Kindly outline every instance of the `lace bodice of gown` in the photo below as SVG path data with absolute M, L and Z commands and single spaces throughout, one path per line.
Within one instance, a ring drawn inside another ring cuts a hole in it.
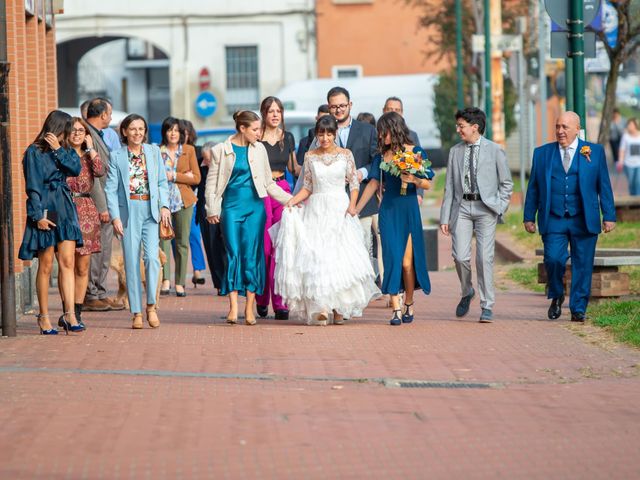
M 305 155 L 304 170 L 304 188 L 314 193 L 325 193 L 344 192 L 345 182 L 349 184 L 350 191 L 359 189 L 359 183 L 357 177 L 355 163 L 352 153 L 348 150 L 336 151 L 338 152 L 317 154 L 309 152 Z

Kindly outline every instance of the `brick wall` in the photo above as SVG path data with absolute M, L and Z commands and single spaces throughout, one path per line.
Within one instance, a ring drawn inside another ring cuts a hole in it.
M 7 21 L 8 59 L 11 65 L 9 82 L 10 118 L 10 135 L 13 194 L 14 250 L 16 262 L 16 273 L 20 273 L 29 262 L 22 262 L 17 257 L 17 252 L 22 239 L 26 217 L 25 208 L 26 195 L 22 169 L 22 154 L 39 131 L 48 112 L 57 106 L 57 84 L 55 34 L 54 28 L 47 28 L 44 21 L 34 17 L 25 16 L 24 0 L 7 0 Z M 36 4 L 40 2 L 45 0 L 36 0 Z

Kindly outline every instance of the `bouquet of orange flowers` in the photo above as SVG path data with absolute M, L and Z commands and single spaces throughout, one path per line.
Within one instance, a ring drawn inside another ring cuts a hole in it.
M 380 168 L 391 175 L 399 177 L 403 173 L 408 173 L 421 176 L 426 177 L 426 169 L 431 165 L 430 161 L 422 156 L 422 153 L 414 153 L 410 151 L 397 151 L 390 161 L 382 161 Z M 407 191 L 407 183 L 402 181 L 400 193 L 402 195 L 406 195 Z

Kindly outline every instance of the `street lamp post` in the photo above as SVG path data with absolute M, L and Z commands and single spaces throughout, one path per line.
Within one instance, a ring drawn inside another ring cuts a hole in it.
M 586 121 L 585 108 L 585 82 L 584 59 L 584 0 L 571 0 L 570 7 L 570 20 L 568 21 L 570 29 L 570 43 L 571 47 L 570 51 L 573 65 L 573 104 L 574 110 L 580 118 L 582 129 L 585 130 Z
M 457 105 L 459 110 L 464 108 L 463 77 L 463 68 L 462 45 L 462 0 L 455 0 L 456 30 L 456 70 L 457 92 Z

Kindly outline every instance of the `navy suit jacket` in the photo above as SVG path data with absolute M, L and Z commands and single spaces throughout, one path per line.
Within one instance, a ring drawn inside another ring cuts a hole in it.
M 578 164 L 578 181 L 587 230 L 590 234 L 599 234 L 601 230 L 601 211 L 603 221 L 616 222 L 614 200 L 603 146 L 579 140 L 577 151 L 573 159 Z M 524 222 L 535 222 L 537 213 L 538 227 L 540 234 L 547 234 L 550 211 L 550 202 L 551 194 L 550 190 L 552 165 L 552 161 L 561 161 L 558 142 L 554 142 L 536 148 L 534 152 L 530 178 L 527 190 L 524 208 Z M 591 147 L 590 160 L 584 155 L 579 152 L 585 145 Z

